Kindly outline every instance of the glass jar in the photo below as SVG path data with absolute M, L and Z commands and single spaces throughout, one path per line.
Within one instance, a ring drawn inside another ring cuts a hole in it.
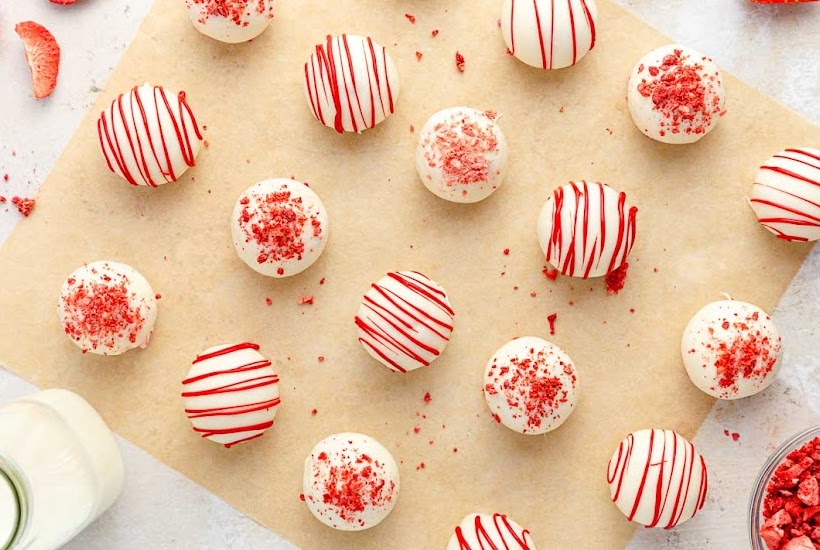
M 123 462 L 113 435 L 97 412 L 80 396 L 65 390 L 47 390 L 10 402 L 0 407 L 0 549 L 52 550 L 69 541 L 110 507 L 122 491 L 124 476 Z
M 752 550 L 769 550 L 760 536 L 760 530 L 764 521 L 762 514 L 762 509 L 767 487 L 774 473 L 789 453 L 801 447 L 813 439 L 820 436 L 820 425 L 805 430 L 793 436 L 783 443 L 770 457 L 763 466 L 755 481 L 749 505 L 748 521 L 749 533 L 749 538 Z

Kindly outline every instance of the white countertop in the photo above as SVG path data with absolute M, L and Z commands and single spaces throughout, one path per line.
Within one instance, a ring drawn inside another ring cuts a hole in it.
M 19 0 L 0 4 L 0 134 L 0 196 L 33 196 L 150 8 L 149 0 L 84 0 L 72 6 L 58 6 L 43 0 L 23 2 Z M 820 248 L 815 247 L 773 314 L 785 342 L 784 366 L 776 384 L 760 395 L 737 402 L 718 402 L 693 440 L 710 465 L 710 491 L 706 509 L 693 520 L 672 531 L 639 530 L 629 547 L 633 549 L 732 549 L 746 547 L 747 500 L 753 480 L 768 454 L 789 435 L 820 420 Z M 676 40 L 713 57 L 718 65 L 820 125 L 820 2 L 785 6 L 752 4 L 745 0 L 614 0 Z M 213 495 L 128 442 L 120 440 L 129 474 L 123 497 L 100 519 L 67 547 L 72 549 L 259 548 L 286 550 L 293 548 L 273 533 L 240 514 Z M 45 25 L 58 38 L 63 54 L 59 83 L 53 97 L 39 102 L 33 99 L 22 45 L 13 30 L 16 22 L 30 19 Z M 0 367 L 0 402 L 35 391 L 34 387 Z M 0 208 L 0 244 L 22 218 L 11 206 Z M 36 214 L 22 223 L 36 223 Z M 737 442 L 725 433 L 739 433 Z

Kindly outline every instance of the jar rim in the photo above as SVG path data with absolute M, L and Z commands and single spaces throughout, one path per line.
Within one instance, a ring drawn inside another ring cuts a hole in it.
M 19 476 L 17 470 L 9 460 L 0 455 L 0 483 L 5 483 L 13 500 L 13 504 L 16 509 L 16 513 L 17 517 L 7 538 L 5 541 L 0 540 L 1 548 L 4 550 L 12 549 L 20 541 L 28 526 L 29 520 L 29 514 L 26 487 L 23 478 Z

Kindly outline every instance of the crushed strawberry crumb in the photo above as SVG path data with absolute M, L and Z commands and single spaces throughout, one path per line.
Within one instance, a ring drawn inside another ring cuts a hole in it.
M 310 295 L 311 296 L 300 296 L 298 303 L 301 305 L 312 305 L 314 302 L 314 296 Z
M 607 274 L 605 278 L 605 283 L 608 294 L 617 294 L 624 287 L 627 275 L 627 271 L 629 266 L 628 262 L 621 265 L 621 266 Z
M 437 29 L 433 29 L 431 33 L 432 37 L 434 37 L 438 36 L 439 32 L 439 30 Z
M 416 51 L 415 54 L 417 61 L 421 61 L 422 57 L 423 57 L 423 53 L 420 51 Z
M 545 266 L 542 270 L 543 275 L 548 279 L 554 281 L 557 279 L 558 274 L 558 270 L 556 269 L 550 269 L 546 267 Z
M 17 210 L 22 216 L 27 217 L 31 214 L 36 204 L 34 199 L 27 198 L 23 198 L 16 196 L 11 199 L 11 203 L 16 206 Z
M 424 403 L 429 404 L 432 400 L 431 394 L 428 392 L 426 392 L 423 397 L 423 399 Z
M 417 21 L 416 20 L 415 16 L 409 13 L 407 13 L 404 15 L 411 24 L 413 24 Z
M 549 315 L 548 315 L 547 319 L 549 324 L 549 331 L 551 335 L 555 335 L 555 323 L 557 319 L 557 313 L 553 313 Z
M 458 70 L 458 71 L 463 73 L 465 69 L 465 59 L 463 55 L 459 52 L 457 51 L 455 54 L 455 63 Z

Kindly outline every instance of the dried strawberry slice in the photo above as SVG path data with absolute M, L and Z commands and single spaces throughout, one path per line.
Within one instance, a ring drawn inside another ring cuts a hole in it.
M 53 35 L 43 26 L 31 21 L 17 23 L 15 30 L 23 41 L 26 52 L 26 58 L 32 74 L 32 84 L 35 97 L 39 100 L 50 95 L 56 87 L 60 60 L 60 49 Z

